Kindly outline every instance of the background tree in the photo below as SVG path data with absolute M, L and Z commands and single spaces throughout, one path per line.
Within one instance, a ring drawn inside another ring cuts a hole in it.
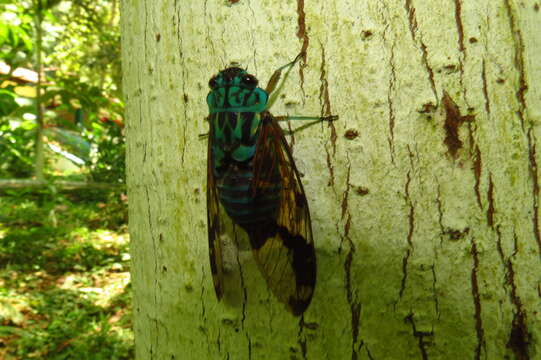
M 128 180 L 132 242 L 136 347 L 137 358 L 198 359 L 464 359 L 534 359 L 540 357 L 541 239 L 539 225 L 538 123 L 541 115 L 541 71 L 536 64 L 541 48 L 539 3 L 508 0 L 468 2 L 442 1 L 437 7 L 422 1 L 354 1 L 298 2 L 256 1 L 158 2 L 139 0 L 123 2 L 122 45 L 128 127 Z M 205 199 L 206 143 L 197 137 L 207 130 L 205 101 L 208 79 L 233 61 L 242 63 L 264 83 L 276 68 L 291 60 L 301 50 L 308 52 L 273 110 L 275 114 L 339 114 L 339 122 L 305 130 L 290 140 L 311 207 L 318 263 L 318 283 L 312 304 L 299 321 L 271 296 L 250 257 L 239 254 L 242 277 L 238 304 L 217 303 L 208 264 Z

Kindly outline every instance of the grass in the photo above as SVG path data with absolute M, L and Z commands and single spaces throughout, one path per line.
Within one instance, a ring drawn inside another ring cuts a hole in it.
M 118 194 L 96 200 L 96 194 L 89 194 L 84 197 L 76 194 L 61 195 L 49 192 L 35 193 L 11 192 L 0 196 L 0 359 L 82 359 L 133 359 L 133 333 L 131 329 L 131 299 L 129 269 L 128 238 L 126 226 L 126 205 Z

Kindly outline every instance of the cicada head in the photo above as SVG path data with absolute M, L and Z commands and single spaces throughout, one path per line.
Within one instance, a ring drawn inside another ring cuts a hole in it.
M 246 70 L 233 66 L 223 70 L 209 80 L 209 86 L 211 90 L 206 98 L 210 113 L 227 112 L 261 112 L 265 109 L 268 99 L 267 93 L 262 89 L 258 87 L 258 81 L 256 77 L 246 72 Z

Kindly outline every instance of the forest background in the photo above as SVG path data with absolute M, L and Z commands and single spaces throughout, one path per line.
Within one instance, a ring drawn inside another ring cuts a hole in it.
M 0 359 L 133 359 L 133 345 L 127 224 L 127 198 L 125 194 L 124 129 L 120 60 L 119 0 L 0 0 Z

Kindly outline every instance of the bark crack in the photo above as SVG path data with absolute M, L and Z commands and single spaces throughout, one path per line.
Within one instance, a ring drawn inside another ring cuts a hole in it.
M 375 360 L 375 358 L 374 358 L 369 350 L 368 345 L 365 346 L 367 355 L 369 359 L 370 360 Z
M 474 189 L 478 205 L 481 210 L 483 208 L 481 199 L 480 186 L 482 171 L 482 159 L 480 150 L 477 144 L 475 148 L 474 169 L 473 167 L 475 180 Z
M 391 48 L 389 62 L 390 74 L 387 94 L 389 117 L 389 124 L 390 138 L 388 139 L 391 157 L 391 161 L 394 165 L 394 157 L 395 153 L 394 144 L 394 139 L 395 115 L 394 108 L 393 99 L 392 95 L 395 93 L 396 81 L 395 56 L 395 42 L 393 41 Z
M 414 247 L 412 239 L 414 231 L 415 225 L 415 208 L 411 199 L 409 190 L 411 179 L 410 171 L 408 171 L 407 176 L 407 180 L 405 186 L 405 190 L 406 202 L 409 207 L 408 221 L 409 225 L 407 239 L 408 248 L 406 249 L 406 253 L 403 259 L 402 269 L 403 275 L 401 282 L 401 287 L 399 293 L 399 299 L 401 299 L 405 290 L 408 274 L 407 270 L 410 256 L 411 256 L 414 250 Z
M 440 318 L 439 303 L 438 299 L 437 286 L 437 280 L 435 268 L 435 263 L 433 263 L 431 267 L 431 270 L 433 279 L 432 286 L 433 298 L 435 305 L 435 309 L 438 321 Z
M 464 100 L 466 104 L 468 104 L 467 97 L 467 88 L 463 85 L 464 75 L 464 63 L 466 59 L 466 49 L 464 43 L 464 29 L 461 14 L 461 0 L 454 0 L 455 4 L 455 20 L 457 28 L 458 38 L 458 49 L 460 53 L 459 56 L 460 83 L 464 96 Z
M 328 186 L 332 186 L 334 190 L 334 169 L 331 158 L 331 155 L 328 149 L 326 147 L 326 161 L 329 172 L 330 180 L 329 178 Z
M 255 32 L 251 31 L 250 33 L 254 57 L 254 69 L 256 74 L 258 73 L 257 60 L 257 47 L 255 41 Z M 255 12 L 251 5 L 251 1 L 248 1 L 248 7 L 250 10 L 252 14 L 252 18 L 250 19 L 254 20 L 257 19 Z M 256 27 L 253 24 L 252 27 Z
M 301 52 L 303 53 L 302 62 L 299 67 L 299 73 L 301 84 L 301 90 L 304 96 L 304 69 L 307 65 L 307 51 L 309 44 L 309 38 L 308 34 L 306 30 L 306 22 L 305 24 L 306 16 L 304 10 L 304 0 L 297 0 L 298 27 L 297 36 L 302 42 Z
M 351 272 L 351 266 L 353 261 L 353 257 L 356 250 L 355 246 L 349 234 L 351 223 L 351 214 L 349 213 L 348 204 L 349 191 L 351 187 L 350 180 L 351 168 L 351 164 L 348 156 L 348 169 L 346 181 L 346 189 L 344 192 L 342 203 L 342 219 L 347 218 L 344 227 L 344 237 L 347 241 L 349 246 L 349 250 L 344 264 L 346 296 L 350 307 L 351 317 L 351 326 L 352 348 L 351 346 L 352 355 L 351 360 L 358 360 L 358 349 L 355 348 L 358 341 L 360 332 L 360 314 L 362 306 L 355 291 L 352 289 Z
M 321 43 L 322 55 L 321 53 L 322 59 L 320 71 L 320 80 L 321 82 L 319 98 L 321 106 L 321 116 L 327 116 L 332 114 L 331 106 L 330 97 L 328 89 L 328 82 L 326 78 L 326 66 L 325 49 Z M 331 158 L 335 156 L 336 152 L 336 144 L 337 136 L 336 129 L 333 122 L 331 121 L 328 126 L 330 127 L 331 131 L 330 141 L 332 148 L 332 157 L 330 152 L 328 148 L 329 147 L 325 147 L 326 155 L 326 160 L 330 178 L 329 185 L 334 188 L 334 169 Z
M 330 116 L 332 113 L 330 97 L 328 87 L 328 81 L 326 77 L 326 64 L 325 49 L 322 43 L 321 46 L 322 51 L 321 55 L 320 82 L 321 82 L 319 98 L 321 106 L 321 116 Z M 335 127 L 333 121 L 329 121 L 329 126 L 331 129 L 331 142 L 333 150 L 332 156 L 334 157 L 336 153 L 336 145 L 337 135 Z
M 495 211 L 494 202 L 494 184 L 492 179 L 492 175 L 493 174 L 489 173 L 489 184 L 487 192 L 488 207 L 487 212 L 487 222 L 490 227 L 494 229 L 494 215 Z
M 303 336 L 304 329 L 305 327 L 315 329 L 317 328 L 317 325 L 306 323 L 304 321 L 304 315 L 302 315 L 299 321 L 299 331 L 297 335 L 298 343 L 300 347 L 303 360 L 307 360 L 307 345 L 306 336 Z
M 516 255 L 518 251 L 516 234 L 514 234 L 514 249 L 512 255 L 507 260 L 507 267 L 506 282 L 511 288 L 510 296 L 511 301 L 515 308 L 512 324 L 512 328 L 506 346 L 511 349 L 518 360 L 529 360 L 529 346 L 531 339 L 531 335 L 528 330 L 526 314 L 524 310 L 521 298 L 517 293 L 517 286 L 515 280 L 515 273 L 512 260 Z
M 414 315 L 415 314 L 411 313 L 405 318 L 405 322 L 410 324 L 412 328 L 412 335 L 418 339 L 418 346 L 423 360 L 428 360 L 428 354 L 426 348 L 425 336 L 426 337 L 431 337 L 433 336 L 433 332 L 418 331 L 414 320 Z
M 240 283 L 243 293 L 242 313 L 241 324 L 242 329 L 245 330 L 244 326 L 246 317 L 247 293 L 247 289 L 245 283 L 244 275 L 239 255 L 239 251 L 237 251 L 235 256 L 239 272 Z M 239 250 L 240 248 L 237 235 L 238 235 L 236 230 L 236 226 L 234 223 L 233 228 L 235 245 Z M 250 339 L 246 333 L 249 343 Z
M 154 263 L 154 301 L 154 309 L 158 309 L 158 303 L 157 299 L 158 293 L 158 278 L 157 280 L 158 272 L 158 262 L 156 241 L 154 235 L 154 230 L 152 221 L 150 203 L 151 205 L 149 193 L 148 186 L 145 186 L 145 190 L 147 203 L 147 214 L 149 226 L 149 230 L 152 242 L 152 247 Z M 159 331 L 158 322 L 156 317 L 152 317 L 155 329 L 154 334 L 155 334 L 155 338 L 153 343 L 151 343 L 150 353 L 152 359 L 153 355 L 153 346 L 155 343 L 157 348 L 159 341 Z M 162 234 L 160 234 L 160 240 L 162 240 Z
M 434 72 L 430 65 L 428 61 L 428 53 L 427 48 L 423 41 L 421 36 L 419 40 L 417 40 L 418 23 L 415 12 L 415 8 L 412 3 L 412 0 L 405 0 L 405 8 L 408 14 L 409 27 L 412 38 L 414 42 L 418 42 L 418 46 L 422 53 L 422 61 L 425 68 L 428 74 L 428 78 L 431 85 L 432 90 L 436 104 L 439 104 L 439 99 L 436 88 L 434 77 Z
M 186 148 L 187 140 L 186 134 L 188 121 L 187 120 L 187 103 L 186 80 L 186 68 L 182 50 L 183 48 L 183 41 L 182 34 L 180 26 L 180 18 L 179 9 L 177 13 L 177 19 L 176 23 L 177 27 L 176 31 L 177 39 L 179 43 L 178 51 L 179 57 L 181 64 L 183 81 L 182 82 L 182 92 L 185 96 L 184 107 L 183 111 L 185 121 L 181 122 L 183 129 L 183 141 L 181 151 L 181 164 L 184 164 L 184 160 Z M 206 8 L 206 1 L 205 3 L 205 10 Z
M 483 58 L 482 65 L 482 73 L 483 93 L 485 105 L 485 109 L 487 113 L 488 118 L 490 119 L 490 115 L 491 111 L 490 106 L 490 101 L 488 91 L 486 68 L 485 58 L 484 60 Z
M 536 155 L 536 143 L 532 128 L 531 126 L 528 132 L 529 162 L 529 169 L 532 180 L 532 189 L 533 197 L 532 195 L 533 218 L 532 217 L 534 235 L 539 249 L 539 254 L 541 257 L 541 237 L 539 225 L 539 178 Z
M 504 1 L 509 21 L 510 29 L 513 40 L 515 52 L 514 57 L 514 63 L 519 75 L 519 86 L 516 92 L 516 96 L 519 103 L 518 115 L 520 119 L 523 130 L 524 128 L 526 104 L 525 93 L 527 92 L 528 88 L 525 71 L 524 56 L 524 47 L 522 35 L 509 0 Z
M 477 245 L 473 236 L 471 238 L 471 252 L 473 259 L 473 266 L 471 272 L 471 282 L 472 294 L 474 302 L 475 314 L 475 323 L 477 338 L 477 344 L 475 352 L 475 360 L 481 360 L 481 352 L 483 349 L 486 355 L 486 344 L 484 336 L 484 332 L 482 320 L 481 305 L 479 286 L 478 280 L 479 262 L 479 254 L 477 249 Z
M 436 198 L 438 213 L 438 221 L 440 228 L 441 233 L 440 240 L 440 245 L 442 245 L 443 241 L 443 235 L 446 233 L 445 228 L 443 224 L 443 206 L 441 198 L 441 187 L 438 179 L 436 179 L 437 183 L 437 198 Z
M 428 53 L 427 48 L 423 41 L 421 39 L 420 41 L 422 53 L 422 58 L 424 66 L 428 73 L 429 79 L 434 96 L 437 105 L 438 104 L 439 104 L 438 100 L 438 96 L 435 83 L 433 70 L 430 66 L 428 62 Z
M 201 269 L 202 272 L 200 288 L 201 288 L 200 298 L 201 306 L 201 318 L 202 322 L 206 322 L 206 307 L 204 294 L 205 292 L 205 275 L 206 271 L 205 266 L 202 266 Z M 206 327 L 202 326 L 200 328 L 203 333 L 204 334 L 207 341 L 207 352 L 210 357 L 211 351 L 210 347 L 212 343 L 210 340 L 208 332 Z
M 418 27 L 418 25 L 415 13 L 415 9 L 412 4 L 412 0 L 405 0 L 405 7 L 408 14 L 408 20 L 410 32 L 413 40 L 416 41 L 416 34 Z

